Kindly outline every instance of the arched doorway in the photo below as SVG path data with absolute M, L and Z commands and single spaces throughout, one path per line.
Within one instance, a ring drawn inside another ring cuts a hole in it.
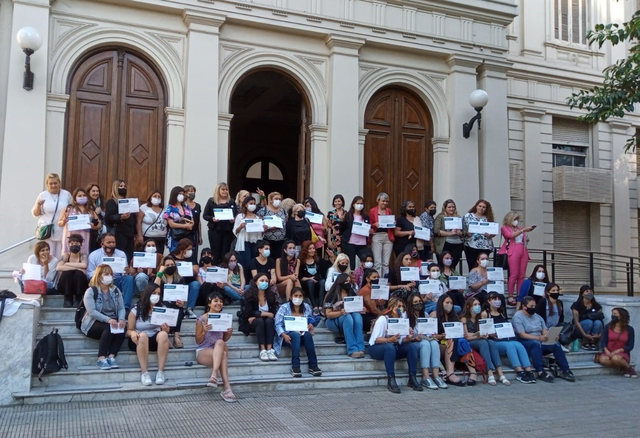
M 165 165 L 164 136 L 164 121 L 165 93 L 162 80 L 153 67 L 139 56 L 123 49 L 110 49 L 93 54 L 80 63 L 70 80 L 70 93 L 63 183 L 67 189 L 73 190 L 90 182 L 98 182 L 106 198 L 110 197 L 112 181 L 123 178 L 128 184 L 128 196 L 145 199 L 151 190 L 164 188 Z
M 433 187 L 432 175 L 433 169 L 433 156 L 431 140 L 432 127 L 429 112 L 421 100 L 410 91 L 397 87 L 379 90 L 367 104 L 364 127 L 368 130 L 365 141 L 364 152 L 364 198 L 373 208 L 378 193 L 385 192 L 390 195 L 390 206 L 397 215 L 401 204 L 405 200 L 413 200 L 420 213 L 426 201 L 432 197 Z
M 231 95 L 230 110 L 233 115 L 230 128 L 228 180 L 232 194 L 242 189 L 254 192 L 258 186 L 267 193 L 278 190 L 285 196 L 300 200 L 309 193 L 309 173 L 310 141 L 307 128 L 310 122 L 309 105 L 307 98 L 294 80 L 281 72 L 270 70 L 253 71 L 239 81 Z

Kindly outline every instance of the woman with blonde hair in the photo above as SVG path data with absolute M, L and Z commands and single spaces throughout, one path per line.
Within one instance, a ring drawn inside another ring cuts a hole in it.
M 516 305 L 516 299 L 519 289 L 523 282 L 527 265 L 530 258 L 527 248 L 529 240 L 527 233 L 536 228 L 536 225 L 523 228 L 520 224 L 520 215 L 513 211 L 511 211 L 505 215 L 501 229 L 501 233 L 504 241 L 498 253 L 507 255 L 509 270 L 508 287 L 507 291 L 508 297 L 508 303 L 511 307 Z
M 340 253 L 342 254 L 337 255 L 333 264 L 328 270 L 326 279 L 325 284 L 325 291 L 329 291 L 333 285 L 337 276 L 343 273 L 348 274 L 351 279 L 352 277 L 352 271 L 350 267 L 349 258 L 345 253 Z
M 297 203 L 296 202 L 295 200 L 291 198 L 286 198 L 282 200 L 281 205 L 282 209 L 290 216 L 292 213 L 293 206 Z
M 234 219 L 224 220 L 217 219 L 215 214 L 214 209 L 231 209 L 235 218 L 237 211 L 237 207 L 230 195 L 228 186 L 224 181 L 217 184 L 212 197 L 207 202 L 203 211 L 203 219 L 207 222 L 209 243 L 213 254 L 213 264 L 216 265 L 220 263 L 224 255 L 230 250 L 232 242 L 234 238 L 233 229 Z
M 31 211 L 33 216 L 38 219 L 38 228 L 44 228 L 48 226 L 50 229 L 50 233 L 45 234 L 38 239 L 47 242 L 51 250 L 51 254 L 55 257 L 60 257 L 62 247 L 63 231 L 58 222 L 61 214 L 72 201 L 72 197 L 69 192 L 61 188 L 61 180 L 57 173 L 49 173 L 45 179 L 45 184 L 46 190 L 39 194 Z
M 119 214 L 118 205 L 118 200 L 123 199 L 127 197 L 127 183 L 123 180 L 115 180 L 112 185 L 111 198 L 106 202 L 105 219 L 108 230 L 112 229 L 116 239 L 116 248 L 122 250 L 126 255 L 128 260 L 131 260 L 133 256 L 137 227 L 137 213 L 129 213 Z
M 240 190 L 237 194 L 235 200 L 235 205 L 237 206 L 241 206 L 245 198 L 246 198 L 251 195 L 249 194 L 251 193 L 246 190 Z
M 455 269 L 461 258 L 464 246 L 463 241 L 463 234 L 461 229 L 451 229 L 447 230 L 445 224 L 445 218 L 454 217 L 459 217 L 456 205 L 453 200 L 449 199 L 444 201 L 441 213 L 435 218 L 434 225 L 434 240 L 436 253 L 440 255 L 443 251 L 447 251 L 452 255 L 453 261 L 450 269 Z

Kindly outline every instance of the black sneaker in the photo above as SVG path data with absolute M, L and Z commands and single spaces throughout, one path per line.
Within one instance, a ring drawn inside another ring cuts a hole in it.
M 335 339 L 335 343 L 338 344 L 346 344 L 346 341 L 344 337 L 340 336 L 336 336 Z
M 554 382 L 554 380 L 555 380 L 553 376 L 543 371 L 543 372 L 538 374 L 537 379 L 540 380 L 550 383 Z
M 530 377 L 528 372 L 522 371 L 517 373 L 516 378 L 519 382 L 526 384 L 535 383 L 535 380 L 532 381 Z
M 295 378 L 301 378 L 302 376 L 301 370 L 298 366 L 297 368 L 292 368 L 291 371 L 291 375 Z
M 65 296 L 63 304 L 64 309 L 65 308 L 72 308 L 73 306 L 73 300 L 70 298 L 66 298 Z
M 565 371 L 562 371 L 558 377 L 568 381 L 571 382 L 575 382 L 575 377 L 571 371 L 569 370 Z
M 322 375 L 322 371 L 316 366 L 312 366 L 314 367 L 309 367 L 309 371 L 308 369 L 309 374 L 310 374 L 315 377 L 318 377 Z
M 537 382 L 535 374 L 533 371 L 528 371 L 526 372 L 525 372 L 528 378 L 530 384 L 531 383 L 535 383 Z

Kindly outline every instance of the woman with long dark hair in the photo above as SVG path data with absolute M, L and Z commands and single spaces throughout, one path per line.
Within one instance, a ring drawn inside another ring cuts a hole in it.
M 167 221 L 169 230 L 168 237 L 168 245 L 170 252 L 174 251 L 180 240 L 189 238 L 194 226 L 193 218 L 191 209 L 185 202 L 185 192 L 183 188 L 177 186 L 171 189 L 167 207 L 162 217 Z
M 342 249 L 349 257 L 351 270 L 355 270 L 356 260 L 356 256 L 360 257 L 363 252 L 371 250 L 367 244 L 369 236 L 373 233 L 373 229 L 369 229 L 369 235 L 364 236 L 352 232 L 354 222 L 369 223 L 369 217 L 364 211 L 364 200 L 362 196 L 355 196 L 352 201 L 349 209 L 341 223 Z
M 363 318 L 361 313 L 347 313 L 344 309 L 344 298 L 356 295 L 349 280 L 349 275 L 345 274 L 339 274 L 325 298 L 324 302 L 326 321 L 326 325 L 329 330 L 338 334 L 343 333 L 347 347 L 347 351 L 350 356 L 356 358 L 364 358 Z
M 580 289 L 578 298 L 571 307 L 575 326 L 577 328 L 582 339 L 582 349 L 595 351 L 600 343 L 600 339 L 603 329 L 603 322 L 604 316 L 602 311 L 602 307 L 595 298 L 593 289 L 588 285 L 583 285 Z
M 239 330 L 247 336 L 251 333 L 255 333 L 260 351 L 259 356 L 260 360 L 265 361 L 277 361 L 278 359 L 273 348 L 275 329 L 275 324 L 274 319 L 279 306 L 276 295 L 269 286 L 269 277 L 265 274 L 259 273 L 252 278 L 244 297 L 244 304 L 241 311 L 239 319 Z

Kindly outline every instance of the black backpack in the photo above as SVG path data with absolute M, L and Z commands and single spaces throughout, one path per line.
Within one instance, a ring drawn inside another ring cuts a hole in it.
M 81 329 L 82 321 L 86 313 L 86 308 L 84 304 L 84 300 L 81 300 L 75 312 L 75 324 L 77 329 Z M 94 296 L 94 301 L 96 301 L 98 296 L 98 289 L 92 285 L 91 289 L 93 290 Z
M 33 353 L 32 368 L 32 373 L 38 376 L 39 381 L 42 381 L 41 376 L 55 372 L 63 369 L 68 369 L 68 365 L 65 358 L 63 341 L 61 337 L 58 333 L 58 329 L 54 329 L 47 335 L 37 343 Z

